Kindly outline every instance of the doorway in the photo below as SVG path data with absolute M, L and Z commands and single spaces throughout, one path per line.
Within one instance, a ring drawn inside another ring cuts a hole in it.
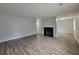
M 72 18 L 71 18 L 67 17 L 69 18 L 64 18 L 56 19 L 57 32 L 57 37 L 61 32 L 61 34 L 64 33 L 62 34 L 67 33 L 74 34 L 74 21 L 73 23 L 74 19 Z

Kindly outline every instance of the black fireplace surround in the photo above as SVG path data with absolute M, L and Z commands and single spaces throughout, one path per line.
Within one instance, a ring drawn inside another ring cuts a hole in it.
M 53 27 L 44 27 L 44 35 L 48 36 L 53 37 Z

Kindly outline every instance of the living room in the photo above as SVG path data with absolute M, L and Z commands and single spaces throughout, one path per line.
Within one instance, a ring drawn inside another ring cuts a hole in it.
M 79 26 L 79 10 L 78 12 L 79 8 L 79 4 L 77 3 L 3 3 L 1 4 L 0 5 L 0 54 L 3 55 L 78 55 L 79 53 L 79 49 L 78 51 L 79 45 L 78 46 L 79 39 L 79 34 L 78 36 L 79 29 L 78 24 Z

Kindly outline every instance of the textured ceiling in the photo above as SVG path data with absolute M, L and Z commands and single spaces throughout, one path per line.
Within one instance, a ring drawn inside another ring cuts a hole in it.
M 10 4 L 6 3 L 3 3 L 5 4 L 0 4 L 0 14 L 5 14 L 17 16 L 24 17 L 29 17 L 42 18 L 51 17 L 55 16 L 59 17 L 66 16 L 70 16 L 76 14 L 78 12 L 79 4 L 77 3 L 65 3 L 62 5 L 61 6 L 57 3 L 15 3 L 17 4 L 13 3 L 8 3 Z

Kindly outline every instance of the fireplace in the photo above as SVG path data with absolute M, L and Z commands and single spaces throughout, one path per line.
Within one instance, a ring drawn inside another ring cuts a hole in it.
M 53 27 L 44 27 L 44 35 L 48 36 L 53 37 Z

